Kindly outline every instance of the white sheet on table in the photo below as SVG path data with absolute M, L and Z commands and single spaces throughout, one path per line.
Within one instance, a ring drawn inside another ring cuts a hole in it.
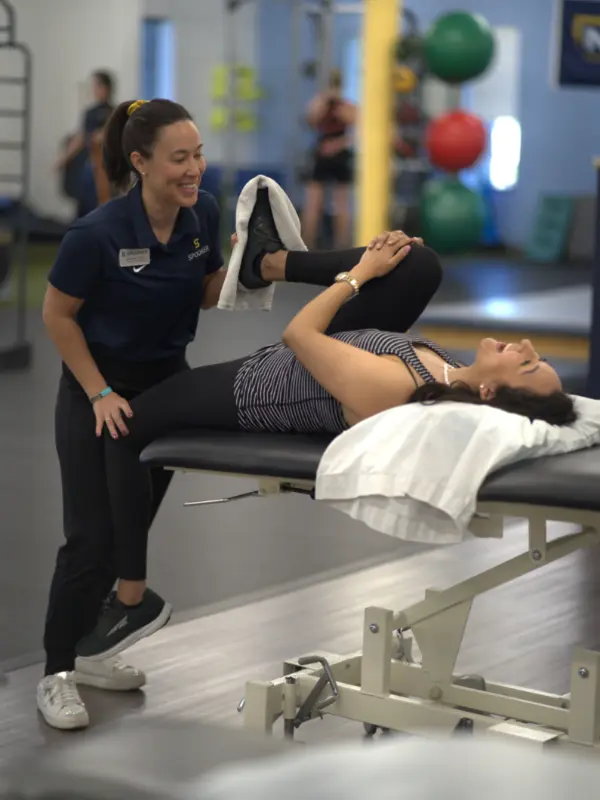
M 432 405 L 412 404 L 388 410 L 359 424 L 338 436 L 325 451 L 319 466 L 316 483 L 316 497 L 374 529 L 398 538 L 432 544 L 454 544 L 470 536 L 469 525 L 475 511 L 478 491 L 487 476 L 501 467 L 527 458 L 564 453 L 585 448 L 600 442 L 600 401 L 574 397 L 579 418 L 572 426 L 553 426 L 538 420 L 530 422 L 527 418 L 488 407 L 451 403 Z

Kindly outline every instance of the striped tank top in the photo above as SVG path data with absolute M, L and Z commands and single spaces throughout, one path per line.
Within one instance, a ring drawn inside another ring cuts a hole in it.
M 294 352 L 282 342 L 259 349 L 248 358 L 239 369 L 234 382 L 234 395 L 238 413 L 238 420 L 242 430 L 290 433 L 339 433 L 348 428 L 341 404 L 328 393 L 296 358 Z M 461 366 L 438 346 L 427 339 L 407 334 L 385 332 L 373 329 L 337 333 L 330 337 L 377 355 L 394 355 L 415 371 L 426 384 L 436 380 L 418 358 L 413 345 L 425 345 L 453 367 Z

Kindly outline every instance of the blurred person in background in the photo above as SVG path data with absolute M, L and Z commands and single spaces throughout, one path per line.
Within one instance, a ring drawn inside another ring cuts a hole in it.
M 328 89 L 316 95 L 309 103 L 307 117 L 308 124 L 317 134 L 317 140 L 314 147 L 312 169 L 307 183 L 302 220 L 302 235 L 309 249 L 315 248 L 319 229 L 322 220 L 325 192 L 326 187 L 331 186 L 332 190 L 334 225 L 334 249 L 345 248 L 351 246 L 351 188 L 354 176 L 353 163 L 352 130 L 356 124 L 358 111 L 356 105 L 342 97 L 342 75 L 338 69 L 331 72 Z
M 113 110 L 114 79 L 108 71 L 96 70 L 91 77 L 94 102 L 84 110 L 79 130 L 70 140 L 57 162 L 57 170 L 65 170 L 78 157 L 85 153 L 81 173 L 77 180 L 77 216 L 81 217 L 98 207 L 98 199 L 95 172 L 101 163 L 95 164 L 101 155 L 102 133 L 105 125 Z

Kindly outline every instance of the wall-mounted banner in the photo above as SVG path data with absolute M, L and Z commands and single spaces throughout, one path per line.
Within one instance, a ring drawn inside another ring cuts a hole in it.
M 593 0 L 556 0 L 559 4 L 558 15 L 558 84 L 564 86 L 600 86 L 600 2 Z

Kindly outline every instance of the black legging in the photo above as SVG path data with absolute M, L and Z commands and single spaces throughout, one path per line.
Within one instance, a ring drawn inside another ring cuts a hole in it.
M 116 561 L 119 577 L 126 580 L 145 580 L 148 534 L 152 518 L 152 484 L 149 470 L 140 463 L 139 457 L 143 449 L 154 440 L 177 431 L 197 427 L 222 430 L 238 430 L 237 412 L 233 391 L 235 375 L 245 359 L 199 367 L 171 377 L 138 396 L 130 403 L 134 416 L 126 421 L 130 434 L 115 441 L 105 435 L 108 484 L 115 534 Z M 383 278 L 371 281 L 362 288 L 358 296 L 338 311 L 327 332 L 331 334 L 368 328 L 404 333 L 413 326 L 439 287 L 442 275 L 440 263 L 435 253 L 427 248 L 414 245 L 411 253 L 395 270 Z M 288 270 L 292 273 L 304 265 L 316 270 L 319 266 L 317 253 L 288 253 Z M 351 268 L 359 261 L 364 249 L 337 252 L 338 261 L 333 265 L 334 272 Z M 322 254 L 324 269 L 331 270 L 333 254 Z

